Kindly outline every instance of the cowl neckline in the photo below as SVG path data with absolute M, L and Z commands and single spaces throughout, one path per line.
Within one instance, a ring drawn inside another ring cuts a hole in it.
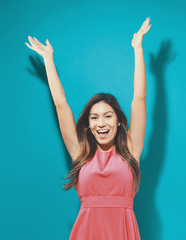
M 113 150 L 107 151 L 100 151 L 99 148 L 97 148 L 96 155 L 97 162 L 99 167 L 98 167 L 99 169 L 99 173 L 101 174 L 105 174 L 106 172 L 107 167 L 108 169 L 108 165 L 110 165 L 112 160 L 116 153 L 116 148 L 115 146 L 111 149 Z

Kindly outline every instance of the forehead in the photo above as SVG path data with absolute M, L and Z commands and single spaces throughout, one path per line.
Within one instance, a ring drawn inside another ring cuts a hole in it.
M 91 107 L 89 115 L 90 114 L 94 113 L 99 114 L 103 114 L 108 111 L 112 111 L 114 114 L 114 110 L 109 104 L 102 102 L 100 102 L 95 104 Z

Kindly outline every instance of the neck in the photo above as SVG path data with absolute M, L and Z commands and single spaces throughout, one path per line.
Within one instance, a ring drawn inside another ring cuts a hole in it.
M 110 152 L 115 146 L 116 145 L 109 146 L 111 147 L 107 147 L 99 146 L 98 144 L 98 149 L 102 152 Z

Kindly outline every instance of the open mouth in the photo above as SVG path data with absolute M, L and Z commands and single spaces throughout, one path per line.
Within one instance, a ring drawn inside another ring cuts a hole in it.
M 97 133 L 101 136 L 106 136 L 109 132 L 111 130 L 98 130 Z

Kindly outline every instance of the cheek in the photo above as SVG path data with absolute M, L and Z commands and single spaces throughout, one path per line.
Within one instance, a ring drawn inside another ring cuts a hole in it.
M 114 124 L 113 127 L 113 135 L 116 135 L 117 133 L 117 129 L 118 131 L 117 127 L 118 126 Z
M 117 130 L 116 126 L 113 130 L 112 134 L 115 135 L 116 135 L 117 131 Z
M 117 123 L 115 119 L 114 120 L 110 122 L 110 124 L 114 130 L 117 129 Z
M 91 129 L 95 128 L 95 124 L 93 122 L 89 122 L 89 128 Z
M 95 123 L 91 122 L 89 122 L 89 129 L 93 135 L 96 135 L 95 128 Z

